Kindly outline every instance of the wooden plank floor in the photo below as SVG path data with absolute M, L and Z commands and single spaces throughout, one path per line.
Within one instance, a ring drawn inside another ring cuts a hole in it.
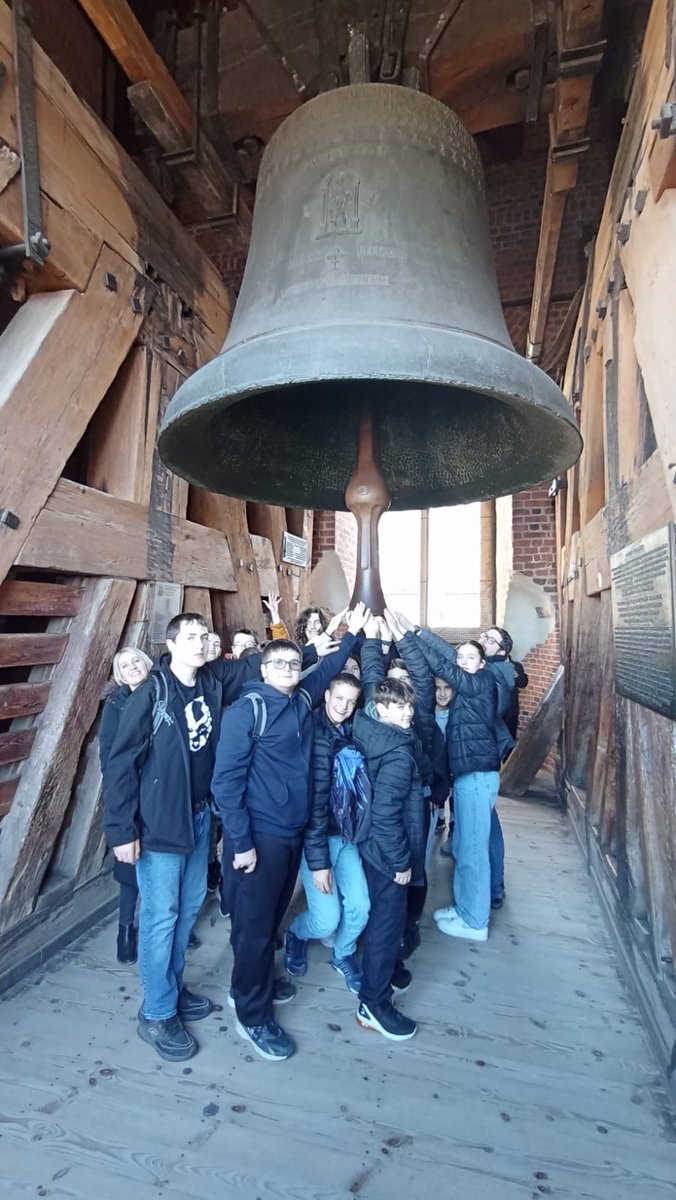
M 507 902 L 495 917 L 485 946 L 445 939 L 425 917 L 422 945 L 411 961 L 415 982 L 399 1005 L 421 1022 L 416 1038 L 398 1047 L 356 1027 L 354 1000 L 328 965 L 329 951 L 315 945 L 297 999 L 279 1012 L 299 1046 L 295 1058 L 279 1065 L 261 1060 L 234 1032 L 233 1012 L 227 1006 L 194 1028 L 203 1049 L 189 1064 L 164 1064 L 134 1032 L 139 993 L 135 970 L 115 963 L 115 922 L 97 928 L 0 1001 L 0 1195 L 8 1200 L 43 1197 L 53 1200 L 335 1200 L 356 1195 L 364 1200 L 535 1200 L 546 1197 L 594 1200 L 674 1200 L 676 1193 L 676 1127 L 635 1008 L 618 979 L 609 941 L 573 836 L 557 812 L 540 805 L 500 801 L 507 842 Z M 192 954 L 186 980 L 225 1005 L 231 959 L 225 923 L 210 898 L 197 926 L 204 945 Z M 428 911 L 447 900 L 449 864 L 436 853 Z

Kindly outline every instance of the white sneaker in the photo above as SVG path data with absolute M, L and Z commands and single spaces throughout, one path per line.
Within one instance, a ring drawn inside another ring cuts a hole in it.
M 439 931 L 449 936 L 471 941 L 486 942 L 488 935 L 488 928 L 478 929 L 470 926 L 455 912 L 453 917 L 439 920 L 437 924 Z
M 435 921 L 451 919 L 455 918 L 456 914 L 456 910 L 454 906 L 447 907 L 438 909 L 433 912 L 433 918 Z

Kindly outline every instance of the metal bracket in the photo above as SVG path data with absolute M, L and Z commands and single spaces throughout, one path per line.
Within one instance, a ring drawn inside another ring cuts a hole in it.
M 591 137 L 584 137 L 574 141 L 566 142 L 562 142 L 551 146 L 550 151 L 550 158 L 553 163 L 572 157 L 577 156 L 589 150 L 591 143 Z
M 651 122 L 651 128 L 658 131 L 660 139 L 667 139 L 668 137 L 676 135 L 676 102 L 671 102 L 662 105 L 660 109 L 660 116 Z
M 0 523 L 11 529 L 15 529 L 19 527 L 20 521 L 19 517 L 15 513 L 10 510 L 2 508 L 4 509 L 0 509 Z
M 396 83 L 400 78 L 403 62 L 403 51 L 411 3 L 411 0 L 388 0 L 383 25 L 383 41 L 382 54 L 379 75 L 380 82 L 387 83 Z
M 24 242 L 0 249 L 0 280 L 5 281 L 20 271 L 24 260 L 29 260 L 38 267 L 42 266 L 51 248 L 42 228 L 41 196 L 33 66 L 33 40 L 23 0 L 14 0 L 12 10 L 17 111 L 24 222 Z
M 560 79 L 577 76 L 593 75 L 598 71 L 602 63 L 607 43 L 605 39 L 595 43 L 570 49 L 560 48 L 558 54 L 558 71 Z
M 438 17 L 435 27 L 431 34 L 426 38 L 419 55 L 420 90 L 429 93 L 430 89 L 429 72 L 429 65 L 431 57 L 448 26 L 458 13 L 463 4 L 464 0 L 455 0 L 454 4 L 445 7 Z

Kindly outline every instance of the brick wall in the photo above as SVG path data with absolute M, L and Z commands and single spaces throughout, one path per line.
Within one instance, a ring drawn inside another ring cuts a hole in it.
M 560 662 L 554 504 L 547 494 L 547 487 L 543 486 L 512 496 L 513 570 L 528 577 L 544 589 L 557 616 L 556 628 L 551 632 L 545 643 L 535 648 L 524 658 L 523 665 L 529 676 L 529 686 L 520 693 L 520 729 L 527 723 L 547 689 Z
M 314 514 L 311 567 L 316 565 L 324 552 L 336 548 L 336 513 L 328 510 L 316 510 Z

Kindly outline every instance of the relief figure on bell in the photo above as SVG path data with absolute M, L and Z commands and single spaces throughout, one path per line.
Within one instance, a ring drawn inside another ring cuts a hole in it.
M 340 170 L 329 175 L 323 183 L 322 223 L 316 238 L 345 234 L 361 234 L 359 215 L 359 198 L 360 178 L 351 171 Z

